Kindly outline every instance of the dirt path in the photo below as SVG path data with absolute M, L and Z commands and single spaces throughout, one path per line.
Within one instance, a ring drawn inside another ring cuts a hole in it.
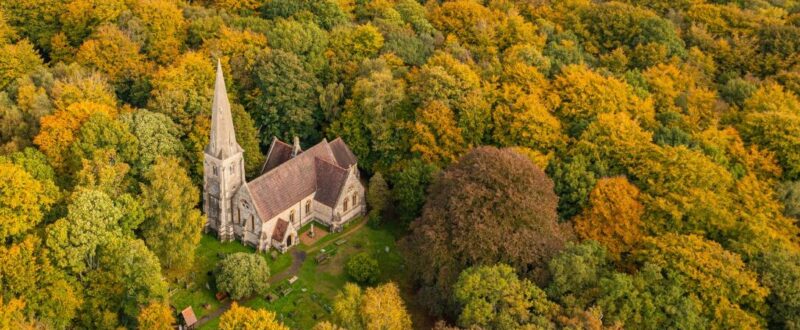
M 293 259 L 290 267 L 282 272 L 271 277 L 268 282 L 272 285 L 286 279 L 290 278 L 298 273 L 307 256 L 313 252 L 318 250 L 323 246 L 316 246 L 308 249 L 308 251 L 302 251 L 296 248 L 291 250 Z M 195 324 L 195 328 L 199 328 L 210 321 L 219 317 L 231 307 L 232 300 L 228 298 L 222 305 L 212 312 L 205 315 Z M 340 235 L 336 240 L 340 240 L 350 236 L 364 226 L 367 222 L 365 219 L 355 226 L 348 228 L 348 230 Z M 244 305 L 257 298 L 257 296 L 241 299 L 237 304 Z

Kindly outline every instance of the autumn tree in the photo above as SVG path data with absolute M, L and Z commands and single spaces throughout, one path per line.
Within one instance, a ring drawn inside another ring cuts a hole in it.
M 256 254 L 248 253 L 236 253 L 228 256 L 217 264 L 216 277 L 217 288 L 221 291 L 228 293 L 232 299 L 237 300 L 255 295 L 264 295 L 269 287 L 268 281 L 269 275 L 269 268 L 264 258 Z
M 768 293 L 767 289 L 761 286 L 755 273 L 748 269 L 737 254 L 724 250 L 719 244 L 694 235 L 683 235 L 667 234 L 663 236 L 645 239 L 643 248 L 633 253 L 635 260 L 649 263 L 669 270 L 666 276 L 683 282 L 688 291 L 693 292 L 704 306 L 715 306 L 705 309 L 703 313 L 718 327 L 722 328 L 739 326 L 756 327 L 763 321 L 759 315 L 764 307 L 764 300 Z
M 28 40 L 24 39 L 14 44 L 0 44 L 0 69 L 0 90 L 4 90 L 14 81 L 27 75 L 32 72 L 43 64 L 40 56 Z
M 424 290 L 435 292 L 430 303 L 435 304 L 448 299 L 451 284 L 455 281 L 460 271 L 471 265 L 482 265 L 500 262 L 507 263 L 528 276 L 540 277 L 547 260 L 562 248 L 569 236 L 567 231 L 557 223 L 556 205 L 557 199 L 553 191 L 553 183 L 543 172 L 526 158 L 509 150 L 489 147 L 481 147 L 470 152 L 449 168 L 432 184 L 421 217 L 411 224 L 411 233 L 405 243 L 409 253 L 409 262 Z M 505 230 L 512 225 L 514 230 Z
M 638 188 L 629 183 L 624 177 L 600 178 L 590 195 L 588 206 L 574 221 L 575 232 L 582 239 L 588 239 L 595 240 L 604 245 L 612 256 L 619 258 L 620 254 L 630 252 L 643 236 L 643 224 L 641 219 L 644 209 L 638 200 L 639 192 Z
M 383 329 L 392 330 L 409 329 L 412 325 L 410 317 L 400 296 L 398 287 L 393 283 L 384 284 L 377 287 L 370 287 L 363 291 L 356 284 L 347 283 L 333 301 L 333 309 L 334 319 L 338 325 L 348 329 Z
M 177 3 L 165 0 L 152 0 L 143 2 L 129 3 L 132 15 L 126 16 L 120 24 L 127 30 L 133 33 L 136 39 L 143 41 L 143 51 L 152 59 L 160 64 L 169 63 L 179 55 L 186 37 L 186 22 Z
M 235 302 L 233 302 L 230 309 L 223 314 L 220 318 L 219 327 L 222 330 L 251 329 L 258 330 L 288 330 L 289 328 L 280 323 L 276 318 L 275 313 L 271 311 L 263 309 L 254 310 L 246 307 L 241 307 Z
M 417 109 L 416 119 L 411 129 L 412 142 L 411 151 L 419 154 L 423 160 L 436 164 L 447 164 L 455 160 L 462 153 L 465 148 L 461 130 L 456 124 L 454 115 L 451 109 L 441 102 L 433 101 L 424 106 Z
M 22 308 L 26 315 L 35 316 L 37 322 L 43 325 L 55 328 L 63 328 L 68 327 L 76 316 L 83 301 L 81 291 L 76 286 L 73 279 L 52 264 L 47 249 L 42 249 L 42 241 L 34 235 L 29 235 L 18 243 L 7 246 L 0 246 L 0 285 L 3 289 L 5 298 L 20 299 L 27 303 Z
M 145 210 L 145 220 L 141 227 L 143 239 L 148 246 L 158 257 L 166 271 L 175 275 L 185 272 L 192 264 L 195 250 L 199 243 L 201 232 L 205 219 L 196 207 L 199 197 L 199 193 L 184 170 L 175 158 L 158 158 L 145 177 L 148 183 L 142 186 L 142 204 Z
M 87 67 L 96 69 L 106 74 L 120 98 L 137 105 L 144 105 L 143 99 L 147 96 L 146 77 L 151 65 L 140 52 L 140 45 L 129 38 L 125 33 L 115 26 L 111 25 L 103 25 L 85 42 L 80 46 L 75 57 L 77 62 Z
M 797 135 L 796 131 L 800 128 L 800 99 L 792 93 L 784 90 L 779 84 L 765 84 L 743 103 L 745 113 L 738 126 L 744 139 L 749 142 L 757 144 L 766 149 L 775 153 L 784 169 L 784 175 L 788 178 L 796 178 L 800 173 L 800 161 L 797 157 L 797 143 L 792 137 Z
M 557 115 L 569 124 L 567 131 L 573 136 L 582 131 L 586 125 L 595 119 L 597 115 L 605 113 L 626 113 L 644 125 L 652 124 L 654 120 L 654 112 L 652 103 L 639 97 L 633 92 L 631 87 L 624 82 L 612 77 L 604 77 L 585 66 L 568 66 L 563 69 L 561 73 L 553 82 L 552 88 L 559 97 L 561 102 L 556 111 Z
M 141 309 L 137 318 L 137 323 L 139 327 L 144 329 L 163 330 L 172 329 L 172 326 L 175 322 L 175 318 L 170 307 L 163 303 L 157 301 L 153 301 Z
M 549 319 L 556 307 L 552 302 L 548 301 L 544 291 L 526 279 L 519 279 L 511 266 L 502 264 L 491 266 L 478 266 L 465 269 L 460 275 L 453 288 L 455 299 L 461 309 L 458 321 L 459 325 L 466 328 L 477 327 L 497 329 L 516 329 L 533 326 L 546 328 L 553 326 Z
M 63 169 L 65 164 L 67 153 L 71 144 L 76 140 L 78 131 L 83 124 L 94 114 L 102 113 L 111 116 L 117 115 L 116 109 L 107 105 L 90 102 L 75 103 L 62 110 L 58 110 L 51 115 L 46 116 L 41 119 L 41 130 L 34 140 L 44 154 L 48 156 L 53 166 L 58 169 Z
M 22 234 L 36 227 L 42 220 L 44 215 L 48 212 L 55 201 L 52 190 L 48 195 L 47 183 L 36 179 L 23 168 L 12 163 L 6 163 L 0 162 L 0 241 L 6 241 Z

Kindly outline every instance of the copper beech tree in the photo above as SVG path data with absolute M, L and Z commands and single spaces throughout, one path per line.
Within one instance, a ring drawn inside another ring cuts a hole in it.
M 411 257 L 407 259 L 423 289 L 421 294 L 431 294 L 430 307 L 435 307 L 450 296 L 449 292 L 460 271 L 472 265 L 492 264 L 502 262 L 511 265 L 518 272 L 539 280 L 545 263 L 562 248 L 569 237 L 569 231 L 558 224 L 556 210 L 557 198 L 553 190 L 553 182 L 526 157 L 508 149 L 500 149 L 492 147 L 481 147 L 471 151 L 450 167 L 432 184 L 421 216 L 411 224 L 411 233 L 404 243 Z

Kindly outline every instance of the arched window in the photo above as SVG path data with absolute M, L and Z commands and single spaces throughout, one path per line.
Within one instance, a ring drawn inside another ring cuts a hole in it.
M 355 208 L 358 204 L 357 203 L 357 193 L 354 192 L 352 196 L 352 203 Z
M 255 216 L 251 215 L 250 227 L 250 231 L 253 232 L 254 230 L 254 217 Z
M 295 210 L 291 210 L 290 213 L 289 219 L 290 223 L 294 224 L 295 220 Z
M 343 212 L 347 212 L 348 208 L 348 203 L 349 199 L 345 198 L 343 204 Z
M 311 212 L 311 202 L 312 201 L 308 200 L 305 205 L 305 213 L 307 217 Z
M 237 224 L 241 224 L 241 212 L 239 208 L 236 208 L 237 218 L 236 224 L 237 222 Z

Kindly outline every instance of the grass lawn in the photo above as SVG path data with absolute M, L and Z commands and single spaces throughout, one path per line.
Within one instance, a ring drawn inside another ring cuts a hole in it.
M 170 283 L 171 303 L 179 312 L 188 306 L 192 307 L 198 319 L 222 305 L 215 298 L 216 289 L 213 276 L 209 276 L 209 272 L 213 271 L 217 264 L 221 259 L 218 254 L 229 254 L 239 252 L 256 253 L 252 247 L 246 246 L 237 241 L 222 243 L 213 236 L 204 234 L 195 253 L 195 264 L 187 279 L 174 283 Z M 269 265 L 271 274 L 277 274 L 288 268 L 292 262 L 291 254 L 283 254 L 273 261 L 269 255 L 261 253 Z
M 350 280 L 344 270 L 344 265 L 351 255 L 361 252 L 369 252 L 378 260 L 381 271 L 379 283 L 391 281 L 406 282 L 403 261 L 395 245 L 396 240 L 392 233 L 385 229 L 375 229 L 365 225 L 348 235 L 351 226 L 357 226 L 362 219 L 352 222 L 344 233 L 331 234 L 314 243 L 312 246 L 300 245 L 294 248 L 307 252 L 307 256 L 298 273 L 298 280 L 290 285 L 285 281 L 273 285 L 272 290 L 279 298 L 271 303 L 260 297 L 249 301 L 246 306 L 258 309 L 267 309 L 275 312 L 279 320 L 292 329 L 311 329 L 317 322 L 330 319 L 329 309 L 337 293 Z M 324 249 L 328 251 L 335 250 L 329 260 L 322 264 L 317 264 L 315 258 Z M 219 319 L 206 323 L 201 329 L 216 329 Z M 285 296 L 278 292 L 281 287 L 291 287 L 291 292 Z M 347 235 L 345 244 L 336 245 L 343 235 Z

